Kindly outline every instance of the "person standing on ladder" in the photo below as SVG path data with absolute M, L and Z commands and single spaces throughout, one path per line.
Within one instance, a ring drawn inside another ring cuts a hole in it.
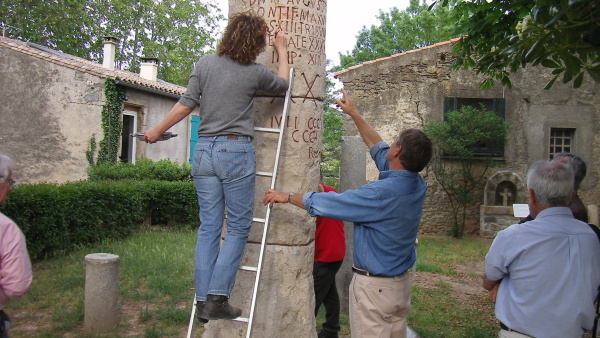
M 255 178 L 255 155 L 252 140 L 254 135 L 253 116 L 253 100 L 257 91 L 264 91 L 275 94 L 285 93 L 288 87 L 288 66 L 285 34 L 281 31 L 275 32 L 274 45 L 278 55 L 278 74 L 276 75 L 263 65 L 255 63 L 256 58 L 267 47 L 268 27 L 263 19 L 253 14 L 242 13 L 234 16 L 230 19 L 216 53 L 203 56 L 198 62 L 190 76 L 186 92 L 161 122 L 153 128 L 145 132 L 145 142 L 155 143 L 160 135 L 187 116 L 198 104 L 201 121 L 198 127 L 198 140 L 194 150 L 192 173 L 198 198 L 200 224 L 197 235 L 194 268 L 194 281 L 196 293 L 197 319 L 204 324 L 208 320 L 238 318 L 241 314 L 241 309 L 232 307 L 228 301 L 250 230 L 252 219 Z M 226 208 L 227 212 L 227 228 L 225 237 L 219 249 L 219 242 Z

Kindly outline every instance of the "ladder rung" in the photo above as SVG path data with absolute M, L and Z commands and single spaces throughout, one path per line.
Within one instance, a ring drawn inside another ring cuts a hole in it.
M 273 176 L 273 172 L 257 171 L 256 174 L 258 176 L 262 176 L 271 177 Z
M 238 317 L 234 319 L 231 319 L 234 321 L 247 323 L 249 322 L 249 318 L 245 317 Z
M 258 271 L 258 268 L 257 267 L 241 265 L 240 267 L 239 265 L 239 270 L 249 271 L 254 272 Z
M 253 218 L 253 220 L 252 218 L 253 222 L 261 223 L 265 223 L 266 221 L 266 219 L 264 218 Z
M 256 131 L 269 132 L 276 133 L 280 132 L 280 128 L 276 128 L 260 127 L 254 127 L 255 132 Z

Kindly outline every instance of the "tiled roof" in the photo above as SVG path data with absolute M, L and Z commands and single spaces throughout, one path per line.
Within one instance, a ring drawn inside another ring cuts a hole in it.
M 72 69 L 105 78 L 117 79 L 143 87 L 159 91 L 182 96 L 187 88 L 162 81 L 153 81 L 142 78 L 139 74 L 116 69 L 113 70 L 105 68 L 100 64 L 81 58 L 72 55 L 66 54 L 46 48 L 37 48 L 28 43 L 0 36 L 0 47 L 5 47 L 24 54 L 59 65 Z
M 362 63 L 348 68 L 340 71 L 333 74 L 335 78 L 336 77 L 349 71 L 362 67 L 363 65 L 367 65 L 398 57 L 409 54 L 440 46 L 455 43 L 462 38 L 455 38 L 450 40 L 438 43 L 428 46 L 417 49 L 404 52 L 396 54 L 386 57 L 380 58 Z

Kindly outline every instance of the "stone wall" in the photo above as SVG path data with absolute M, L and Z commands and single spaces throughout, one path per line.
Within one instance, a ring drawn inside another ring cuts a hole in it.
M 100 116 L 104 98 L 103 87 L 103 79 L 55 65 L 5 48 L 0 51 L 0 60 L 3 69 L 0 81 L 2 104 L 0 115 L 0 151 L 12 158 L 15 163 L 15 179 L 23 183 L 30 183 L 39 181 L 60 182 L 85 178 L 87 165 L 85 153 L 91 134 L 101 135 Z
M 448 68 L 452 61 L 452 41 L 368 62 L 334 74 L 343 83 L 361 114 L 381 135 L 389 143 L 400 130 L 413 127 L 421 128 L 425 119 L 441 119 L 443 115 L 443 97 L 484 98 L 504 98 L 506 103 L 506 121 L 512 123 L 505 147 L 505 154 L 500 166 L 489 171 L 488 177 L 499 171 L 510 171 L 524 178 L 530 163 L 549 158 L 549 128 L 575 128 L 574 153 L 582 157 L 588 166 L 588 172 L 579 193 L 585 204 L 600 204 L 599 182 L 600 142 L 599 126 L 600 108 L 599 84 L 587 77 L 581 88 L 577 89 L 557 82 L 551 90 L 542 90 L 545 84 L 552 76 L 545 68 L 528 68 L 511 76 L 513 89 L 506 89 L 497 84 L 491 90 L 481 90 L 478 86 L 483 79 L 472 71 L 449 72 Z M 428 194 L 424 206 L 420 233 L 444 235 L 450 228 L 451 210 L 444 192 L 436 183 L 432 173 L 426 170 L 421 173 L 428 181 Z M 479 234 L 480 207 L 483 203 L 483 186 L 475 193 L 478 202 L 469 207 L 465 234 Z M 357 135 L 357 131 L 347 116 L 344 121 L 344 135 Z M 375 167 L 367 156 L 367 180 L 377 179 Z
M 0 153 L 10 156 L 15 164 L 15 179 L 21 183 L 53 182 L 58 183 L 86 179 L 88 163 L 85 154 L 93 134 L 98 144 L 102 138 L 101 113 L 104 103 L 104 78 L 59 65 L 6 48 L 0 48 L 0 97 L 2 101 L 0 108 Z M 140 113 L 139 117 L 143 122 L 138 124 L 138 131 L 146 130 L 146 124 L 154 125 L 165 115 L 177 100 L 127 87 L 127 100 L 125 104 L 139 109 Z M 189 145 L 189 124 L 182 122 L 172 130 L 179 134 L 179 138 L 147 147 L 146 156 L 153 159 L 168 158 L 181 162 L 186 162 Z M 138 151 L 143 151 L 145 143 L 138 141 Z

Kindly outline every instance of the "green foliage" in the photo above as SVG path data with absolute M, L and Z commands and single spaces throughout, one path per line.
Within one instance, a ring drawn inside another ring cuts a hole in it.
M 457 111 L 446 112 L 444 121 L 429 120 L 425 121 L 423 130 L 432 141 L 434 148 L 434 155 L 429 165 L 434 174 L 436 181 L 443 189 L 447 195 L 453 212 L 453 221 L 450 234 L 456 237 L 463 237 L 467 206 L 475 201 L 476 196 L 472 193 L 483 182 L 488 169 L 496 165 L 494 158 L 477 157 L 477 151 L 483 145 L 490 146 L 504 144 L 509 124 L 492 112 L 485 111 L 483 106 L 479 109 L 469 106 L 464 106 Z
M 343 131 L 342 128 L 342 120 L 341 113 L 333 109 L 324 112 L 322 116 L 324 129 L 323 130 L 321 156 L 322 156 L 321 169 L 323 176 L 330 177 L 339 177 L 339 169 L 341 161 L 341 139 Z
M 594 82 L 600 82 L 600 4 L 597 0 L 537 0 L 498 1 L 476 0 L 458 2 L 453 8 L 454 18 L 457 36 L 465 36 L 453 47 L 457 57 L 451 69 L 473 69 L 489 77 L 481 84 L 482 88 L 490 88 L 497 79 L 505 86 L 511 88 L 510 74 L 528 66 L 541 66 L 551 69 L 554 76 L 546 85 L 544 89 L 549 89 L 562 76 L 562 83 L 572 82 L 574 88 L 581 87 L 586 73 Z M 448 6 L 448 0 L 439 0 L 434 8 Z
M 27 239 L 28 250 L 32 259 L 46 257 L 58 252 L 68 251 L 75 245 L 81 245 L 91 243 L 103 238 L 124 236 L 130 233 L 141 221 L 142 207 L 142 198 L 135 190 L 134 185 L 79 182 L 75 182 L 62 185 L 48 184 L 21 185 L 9 194 L 6 202 L 2 209 L 5 214 L 13 219 L 22 229 Z
M 51 257 L 58 253 L 69 251 L 78 246 L 96 242 L 105 238 L 117 238 L 126 236 L 139 227 L 144 219 L 149 223 L 171 224 L 177 222 L 197 225 L 198 209 L 195 190 L 191 182 L 139 181 L 104 181 L 90 182 L 80 181 L 60 185 L 43 183 L 30 185 L 20 185 L 9 194 L 5 203 L 0 210 L 18 224 L 26 236 L 28 249 L 32 259 Z
M 339 169 L 341 161 L 341 140 L 343 133 L 343 126 L 342 113 L 333 107 L 338 92 L 335 91 L 334 84 L 331 77 L 331 70 L 327 70 L 325 77 L 324 111 L 322 115 L 322 121 L 323 129 L 322 136 L 321 159 L 321 164 L 320 168 L 323 175 L 324 184 L 333 187 L 337 190 L 338 188 Z M 328 59 L 328 67 L 331 61 Z
M 6 0 L 0 7 L 0 26 L 9 27 L 9 36 L 43 45 L 73 55 L 100 63 L 103 56 L 102 47 L 103 36 L 112 36 L 119 39 L 119 43 L 116 58 L 122 69 L 138 73 L 141 57 L 156 57 L 160 59 L 159 76 L 163 80 L 185 86 L 189 75 L 199 56 L 214 47 L 217 29 L 223 17 L 216 6 L 208 1 L 190 0 L 165 0 L 159 1 L 117 0 L 100 1 L 94 0 L 69 0 L 35 1 Z
M 103 132 L 103 139 L 99 142 L 98 163 L 107 162 L 116 162 L 121 134 L 122 127 L 121 116 L 120 118 L 123 105 L 124 89 L 121 87 L 115 84 L 114 80 L 107 78 L 105 82 L 105 104 L 101 112 L 102 120 L 101 124 Z
M 111 253 L 120 256 L 118 292 L 120 304 L 128 310 L 120 314 L 121 321 L 110 337 L 142 336 L 151 326 L 157 337 L 177 337 L 188 328 L 190 306 L 193 295 L 193 260 L 196 236 L 194 229 L 166 230 L 162 228 L 151 228 L 135 232 L 132 236 L 125 238 L 109 238 L 92 245 L 78 248 L 72 253 L 41 261 L 34 262 L 33 269 L 34 281 L 26 296 L 12 300 L 8 304 L 11 313 L 25 313 L 26 318 L 20 318 L 17 322 L 32 324 L 33 328 L 22 325 L 15 325 L 11 330 L 11 337 L 58 337 L 68 335 L 80 337 L 92 337 L 92 335 L 81 335 L 81 329 L 84 323 L 84 309 L 85 267 L 84 255 L 96 252 Z M 199 337 L 203 331 L 201 325 L 196 325 L 195 336 Z M 43 319 L 44 325 L 35 325 Z
M 172 162 L 166 158 L 155 162 L 146 158 L 137 160 L 135 164 L 120 162 L 102 162 L 89 167 L 87 171 L 88 179 L 92 181 L 107 180 L 152 180 L 175 181 L 190 181 L 191 164 Z
M 344 69 L 363 62 L 400 53 L 405 51 L 424 47 L 439 42 L 448 40 L 456 35 L 452 35 L 454 23 L 450 18 L 450 9 L 440 6 L 430 12 L 424 0 L 421 4 L 418 0 L 411 0 L 409 7 L 402 11 L 393 7 L 389 13 L 380 12 L 378 18 L 381 23 L 377 26 L 365 27 L 359 32 L 354 50 L 346 55 L 340 54 L 340 66 L 338 70 Z
M 96 146 L 97 146 L 95 138 L 95 134 L 92 134 L 92 135 L 88 144 L 88 148 L 87 148 L 85 153 L 86 157 L 86 159 L 89 165 L 93 165 L 94 163 L 94 155 L 96 151 Z
M 169 182 L 167 181 L 146 181 L 134 182 L 139 194 L 142 194 L 144 198 L 144 214 L 146 218 L 150 217 L 150 223 L 155 224 L 163 224 L 172 225 L 176 223 L 183 224 L 190 224 L 193 226 L 198 226 L 198 202 L 195 188 L 192 182 L 186 181 Z

